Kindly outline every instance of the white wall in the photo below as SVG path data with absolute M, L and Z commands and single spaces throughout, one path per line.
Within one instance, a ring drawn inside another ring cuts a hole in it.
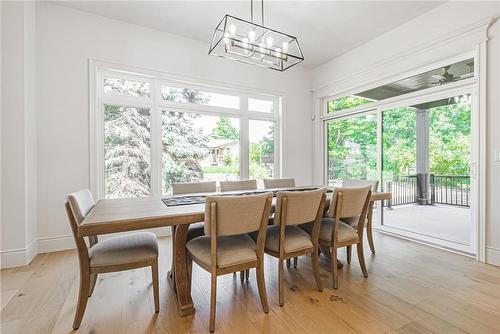
M 1 159 L 2 163 L 1 176 L 1 266 L 8 266 L 14 265 L 19 262 L 28 262 L 36 255 L 37 217 L 36 122 L 36 73 L 35 64 L 36 60 L 35 43 L 35 3 L 27 3 L 1 2 L 2 28 L 1 56 L 2 88 Z
M 472 50 L 476 49 L 479 32 L 473 29 L 479 21 L 486 18 L 500 15 L 500 2 L 448 2 L 369 42 L 325 64 L 314 69 L 312 79 L 315 97 L 345 92 L 360 86 L 409 71 Z M 500 23 L 496 22 L 490 29 L 487 56 L 487 105 L 486 116 L 487 120 L 486 187 L 486 261 L 500 265 L 500 205 L 500 163 L 493 160 L 494 151 L 500 150 L 500 134 L 497 129 L 500 124 L 500 46 Z M 322 170 L 322 165 L 314 165 L 313 169 L 315 177 Z M 452 37 L 462 31 L 459 38 Z M 431 46 L 422 51 L 424 45 Z M 317 141 L 317 130 L 314 135 Z
M 37 3 L 38 130 L 38 172 L 39 176 L 38 191 L 38 233 L 41 252 L 67 247 L 73 244 L 63 206 L 65 195 L 80 188 L 89 187 L 89 113 L 88 62 L 89 58 L 207 80 L 259 89 L 283 92 L 286 101 L 284 153 L 285 175 L 296 177 L 299 184 L 310 184 L 312 179 L 312 134 L 310 86 L 310 72 L 298 66 L 283 73 L 223 60 L 208 55 L 208 42 L 203 43 L 177 36 L 47 3 Z

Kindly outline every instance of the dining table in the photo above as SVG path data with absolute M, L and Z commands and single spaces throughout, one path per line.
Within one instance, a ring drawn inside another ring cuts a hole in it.
M 292 191 L 300 191 L 317 189 L 317 186 L 305 187 L 281 188 L 261 190 L 238 191 L 204 194 L 191 194 L 168 196 L 161 198 L 140 198 L 100 199 L 78 227 L 78 236 L 83 237 L 163 227 L 172 227 L 172 267 L 169 273 L 169 281 L 175 295 L 180 316 L 192 315 L 195 311 L 191 293 L 186 257 L 186 246 L 188 228 L 190 224 L 204 221 L 205 209 L 204 201 L 207 195 L 245 195 L 265 192 Z M 369 215 L 374 202 L 391 199 L 391 193 L 385 192 L 371 192 Z M 331 198 L 332 190 L 330 187 L 327 194 L 327 201 Z

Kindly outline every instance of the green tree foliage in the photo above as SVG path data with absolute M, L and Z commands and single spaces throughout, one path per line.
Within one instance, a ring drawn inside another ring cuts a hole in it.
M 150 196 L 151 177 L 150 154 L 150 113 L 149 109 L 145 109 L 105 105 L 104 110 L 105 132 L 105 192 L 107 197 L 111 197 Z
M 228 117 L 221 117 L 220 118 L 216 124 L 212 132 L 211 137 L 215 139 L 229 139 L 233 140 L 235 139 L 239 139 L 239 132 L 231 123 Z
M 337 111 L 338 111 L 351 108 L 372 102 L 374 101 L 355 96 L 345 96 L 328 102 L 327 108 L 327 112 L 330 113 Z
M 374 115 L 368 115 L 335 121 L 328 122 L 328 173 L 330 179 L 355 178 L 360 178 L 362 179 L 372 177 L 376 170 L 376 133 L 377 123 Z
M 196 114 L 167 111 L 162 112 L 162 125 L 163 167 L 162 169 L 163 187 L 164 194 L 170 192 L 172 183 L 179 182 L 196 182 L 203 179 L 203 171 L 199 163 L 208 155 L 207 144 L 209 139 L 207 135 L 203 134 L 202 130 L 195 127 L 195 119 L 201 116 Z M 190 103 L 200 104 L 207 103 L 207 99 L 202 94 L 196 90 L 188 89 L 183 89 L 181 93 L 181 99 Z M 172 95 L 179 94 L 179 91 L 170 91 L 170 95 L 165 99 L 174 101 L 177 97 Z

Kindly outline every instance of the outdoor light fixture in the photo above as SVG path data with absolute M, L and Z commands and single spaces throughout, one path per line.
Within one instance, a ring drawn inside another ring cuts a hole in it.
M 304 60 L 304 58 L 296 37 L 268 28 L 264 26 L 264 6 L 262 1 L 262 20 L 261 25 L 254 23 L 253 10 L 253 0 L 251 0 L 251 21 L 249 21 L 226 14 L 216 28 L 210 45 L 209 54 L 224 58 L 268 68 L 280 71 L 283 71 Z

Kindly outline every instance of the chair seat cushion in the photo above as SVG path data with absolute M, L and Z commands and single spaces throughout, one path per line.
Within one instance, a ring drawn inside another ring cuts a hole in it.
M 204 234 L 204 224 L 203 222 L 199 222 L 199 223 L 190 224 L 188 229 L 187 236 L 187 241 L 189 241 L 197 237 L 205 235 Z
M 348 242 L 357 243 L 359 239 L 357 232 L 353 227 L 341 221 L 339 224 L 339 230 L 337 234 L 337 240 L 340 242 Z M 331 241 L 332 230 L 335 222 L 335 220 L 331 218 L 323 218 L 321 222 L 321 226 L 319 235 L 319 239 L 325 241 Z
M 248 235 L 243 234 L 241 235 L 219 236 L 217 240 L 217 267 L 222 268 L 231 266 L 255 260 L 257 260 L 256 248 L 256 244 Z M 211 241 L 210 236 L 200 236 L 187 242 L 186 247 L 194 260 L 206 266 L 211 267 Z
M 285 253 L 288 253 L 308 248 L 313 247 L 311 239 L 307 233 L 301 229 L 294 225 L 287 225 L 285 228 Z M 278 225 L 268 226 L 266 239 L 265 248 L 271 250 L 275 252 L 279 252 L 280 226 Z
M 138 262 L 153 259 L 158 257 L 158 244 L 155 234 L 148 232 L 141 232 L 122 236 L 118 236 L 105 240 L 101 241 L 89 249 L 90 266 L 102 266 L 117 265 Z
M 351 226 L 356 229 L 358 229 L 357 228 L 359 221 L 359 216 L 354 216 L 356 217 L 352 217 L 342 218 L 342 221 L 347 224 Z M 367 218 L 365 221 L 365 227 L 367 223 Z

